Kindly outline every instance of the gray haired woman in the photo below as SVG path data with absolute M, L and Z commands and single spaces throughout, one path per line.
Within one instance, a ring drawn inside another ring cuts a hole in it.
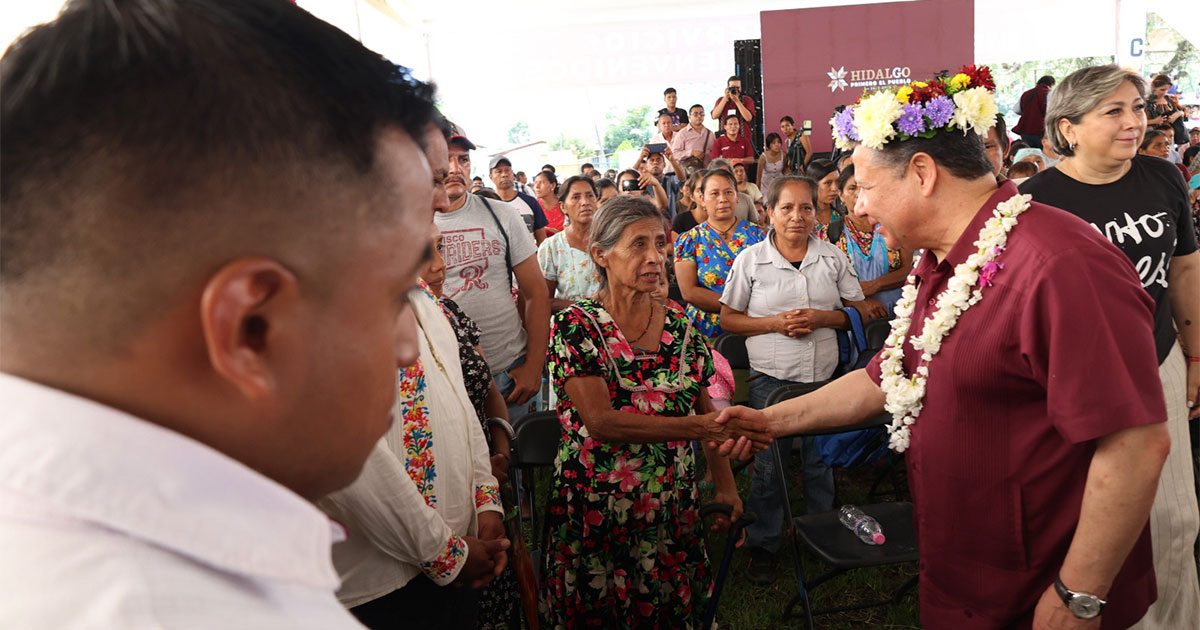
M 707 341 L 678 306 L 664 306 L 650 298 L 666 271 L 667 227 L 663 215 L 641 197 L 619 196 L 605 203 L 594 216 L 589 237 L 591 256 L 601 271 L 603 287 L 597 299 L 581 299 L 554 316 L 548 362 L 559 404 L 558 413 L 562 430 L 547 518 L 549 533 L 543 568 L 544 608 L 549 627 L 656 628 L 698 628 L 712 586 L 699 518 L 693 440 L 708 443 L 726 431 L 712 421 L 716 417 L 705 387 L 715 371 Z M 731 504 L 735 521 L 742 509 L 728 461 L 706 446 L 705 453 L 717 489 L 716 501 Z M 764 425 L 740 425 L 732 431 L 765 447 L 770 440 Z
M 1110 65 L 1085 68 L 1066 77 L 1051 94 L 1046 115 L 1046 137 L 1063 161 L 1034 176 L 1020 186 L 1020 191 L 1043 203 L 1059 207 L 1089 222 L 1130 258 L 1155 306 L 1155 342 L 1168 412 L 1167 425 L 1174 446 L 1164 466 L 1150 519 L 1159 597 L 1137 628 L 1192 628 L 1200 615 L 1200 593 L 1193 550 L 1200 524 L 1189 452 L 1188 417 L 1200 417 L 1200 266 L 1200 259 L 1186 189 L 1174 166 L 1166 160 L 1137 153 L 1146 125 L 1146 82 L 1138 75 Z M 1118 334 L 1122 331 L 1104 331 L 1098 334 Z

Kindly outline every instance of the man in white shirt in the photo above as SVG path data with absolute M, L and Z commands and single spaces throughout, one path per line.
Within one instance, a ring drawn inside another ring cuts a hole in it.
M 435 223 L 444 236 L 446 274 L 444 296 L 454 300 L 481 329 L 481 346 L 495 381 L 507 403 L 510 422 L 528 414 L 540 390 L 549 334 L 549 293 L 536 260 L 536 244 L 516 210 L 506 203 L 485 200 L 467 192 L 467 178 L 471 172 L 470 153 L 476 146 L 456 126 L 449 139 L 449 168 L 445 183 L 450 208 L 435 212 Z M 524 300 L 525 310 L 523 321 L 513 298 L 513 277 L 516 282 L 515 288 Z
M 310 502 L 353 481 L 391 421 L 396 369 L 415 361 L 419 342 L 406 297 L 429 250 L 411 246 L 413 235 L 428 233 L 432 176 L 416 140 L 432 116 L 432 90 L 345 34 L 289 3 L 267 0 L 116 3 L 78 0 L 10 47 L 2 60 L 0 133 L 4 138 L 0 282 L 0 568 L 2 628 L 359 628 L 333 595 L 339 581 L 329 558 L 335 528 Z

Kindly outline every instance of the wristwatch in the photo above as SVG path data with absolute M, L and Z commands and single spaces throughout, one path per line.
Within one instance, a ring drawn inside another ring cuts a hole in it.
M 1070 611 L 1079 619 L 1091 619 L 1100 615 L 1107 601 L 1090 593 L 1070 591 L 1063 583 L 1060 577 L 1056 577 L 1054 585 L 1056 592 Z

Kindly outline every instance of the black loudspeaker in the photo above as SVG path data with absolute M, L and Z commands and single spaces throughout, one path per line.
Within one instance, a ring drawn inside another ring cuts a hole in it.
M 764 149 L 763 98 L 763 85 L 761 55 L 761 40 L 757 39 L 749 40 L 735 40 L 734 47 L 735 75 L 741 79 L 743 93 L 754 100 L 756 111 L 754 119 L 750 123 L 751 128 L 747 133 L 757 153 L 761 153 Z

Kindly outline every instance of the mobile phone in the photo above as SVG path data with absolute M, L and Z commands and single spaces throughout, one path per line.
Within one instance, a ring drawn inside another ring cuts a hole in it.
M 803 135 L 810 136 L 812 132 L 812 120 L 805 120 L 803 123 Z
M 627 178 L 621 181 L 621 191 L 636 191 L 641 190 L 639 183 L 637 179 Z
M 647 149 L 650 154 L 660 154 L 665 152 L 667 145 L 666 143 L 652 143 L 647 145 Z

